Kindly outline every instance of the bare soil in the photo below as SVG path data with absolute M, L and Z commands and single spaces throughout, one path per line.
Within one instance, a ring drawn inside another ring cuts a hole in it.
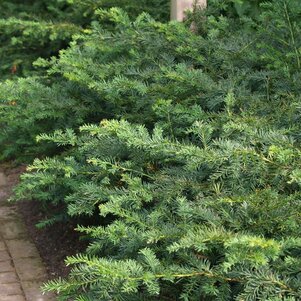
M 70 268 L 66 267 L 64 261 L 66 257 L 74 255 L 84 250 L 87 246 L 87 242 L 81 240 L 79 234 L 74 230 L 76 226 L 75 222 L 64 222 L 55 224 L 39 230 L 36 226 L 37 223 L 45 218 L 41 205 L 38 201 L 22 201 L 18 203 L 18 207 L 23 217 L 30 236 L 35 243 L 43 261 L 46 266 L 49 277 L 51 279 L 58 277 L 65 277 L 68 275 Z M 26 166 L 20 166 L 12 169 L 9 165 L 2 165 L 1 168 L 7 176 L 8 184 L 12 189 L 19 182 L 20 176 L 26 169 Z M 48 211 L 47 214 L 52 213 Z

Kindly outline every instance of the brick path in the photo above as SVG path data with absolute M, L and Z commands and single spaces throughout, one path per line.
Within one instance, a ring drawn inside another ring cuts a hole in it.
M 47 296 L 42 294 L 40 290 L 41 285 L 47 276 L 45 268 L 35 246 L 30 240 L 26 231 L 26 228 L 17 210 L 16 206 L 7 203 L 7 199 L 11 192 L 11 185 L 10 180 L 0 169 L 0 301 L 52 301 L 56 299 L 52 296 Z

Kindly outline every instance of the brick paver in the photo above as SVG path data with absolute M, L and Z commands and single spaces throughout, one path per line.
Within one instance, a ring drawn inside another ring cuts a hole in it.
M 54 295 L 42 295 L 40 288 L 47 276 L 46 271 L 35 245 L 31 242 L 26 231 L 26 227 L 17 211 L 16 206 L 9 204 L 7 199 L 11 193 L 7 178 L 4 173 L 0 169 L 0 301 L 55 301 Z

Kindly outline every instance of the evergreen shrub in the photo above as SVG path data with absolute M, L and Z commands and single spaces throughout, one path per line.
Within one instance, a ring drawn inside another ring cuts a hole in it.
M 4 78 L 13 78 L 17 76 L 27 76 L 39 70 L 33 68 L 32 64 L 37 58 L 41 57 L 48 58 L 53 55 L 57 55 L 59 50 L 67 47 L 73 35 L 89 27 L 91 22 L 95 17 L 94 13 L 97 9 L 115 6 L 121 7 L 129 11 L 130 16 L 136 16 L 142 11 L 146 11 L 159 21 L 167 20 L 168 14 L 169 0 L 156 0 L 140 1 L 128 0 L 117 1 L 99 0 L 95 1 L 59 0 L 30 0 L 24 1 L 14 0 L 10 1 L 4 0 L 0 2 L 0 31 L 1 35 L 0 40 L 0 57 L 1 63 L 0 70 L 1 80 Z
M 70 102 L 69 109 L 63 105 L 58 113 L 70 115 L 69 129 L 39 134 L 38 140 L 44 143 L 57 144 L 62 152 L 59 156 L 34 160 L 16 193 L 16 198 L 40 199 L 46 205 L 59 205 L 64 208 L 60 215 L 41 222 L 42 227 L 65 217 L 98 216 L 98 225 L 78 227 L 78 231 L 89 237 L 91 241 L 86 253 L 68 258 L 66 262 L 73 267 L 68 279 L 57 279 L 46 284 L 44 289 L 58 291 L 60 300 L 94 301 L 99 300 L 244 300 L 297 301 L 301 296 L 300 277 L 301 260 L 300 221 L 300 101 L 300 42 L 299 37 L 301 8 L 298 1 L 277 0 L 260 6 L 260 15 L 256 18 L 235 18 L 214 15 L 208 16 L 206 26 L 202 20 L 196 25 L 203 36 L 196 35 L 183 25 L 175 23 L 161 24 L 143 13 L 134 22 L 121 10 L 98 10 L 96 14 L 103 20 L 110 20 L 110 29 L 105 29 L 96 21 L 89 30 L 75 36 L 71 46 L 49 61 L 39 60 L 36 64 L 47 69 L 47 90 L 38 89 L 44 82 L 40 79 L 22 79 L 29 91 L 49 91 Z M 14 90 L 13 98 L 23 93 L 19 83 Z M 77 120 L 74 104 L 83 105 L 78 111 L 82 117 Z M 56 107 L 49 103 L 49 109 L 58 108 L 62 101 L 58 101 Z M 84 123 L 78 131 L 77 124 Z
M 25 4 L 21 4 L 17 1 L 0 3 L 3 8 L 0 23 L 1 40 L 0 55 L 1 64 L 0 69 L 1 80 L 0 85 L 0 123 L 2 130 L 0 134 L 0 159 L 17 159 L 21 161 L 29 161 L 37 155 L 52 154 L 52 147 L 36 146 L 35 139 L 37 134 L 52 131 L 59 128 L 72 127 L 77 127 L 85 122 L 93 122 L 102 118 L 102 110 L 99 105 L 98 95 L 86 85 L 79 85 L 73 80 L 65 80 L 57 75 L 47 74 L 44 68 L 38 68 L 32 64 L 39 58 L 56 57 L 59 51 L 67 46 L 73 35 L 82 33 L 89 36 L 92 31 L 90 23 L 96 17 L 99 21 L 93 25 L 98 30 L 107 28 L 105 35 L 109 36 L 112 29 L 112 22 L 107 18 L 101 18 L 95 13 L 94 8 L 108 7 L 108 1 L 77 1 L 68 2 L 56 0 L 52 1 L 31 1 Z M 136 15 L 138 10 L 143 8 L 159 18 L 166 16 L 166 7 L 169 1 L 161 1 L 159 4 L 140 2 L 139 6 L 135 0 L 123 1 L 122 6 L 131 8 L 131 15 Z M 72 58 L 74 66 L 77 59 Z M 32 12 L 38 11 L 39 15 Z M 105 40 L 109 37 L 101 37 Z M 93 14 L 86 11 L 93 11 Z
M 32 199 L 41 201 L 46 206 L 59 206 L 61 213 L 41 222 L 42 227 L 66 218 L 91 217 L 98 222 L 90 226 L 80 226 L 76 229 L 91 240 L 85 253 L 67 259 L 66 264 L 73 266 L 69 277 L 48 282 L 43 289 L 58 291 L 60 300 L 93 301 L 175 300 L 298 301 L 301 295 L 300 278 L 301 263 L 300 216 L 301 153 L 300 148 L 300 21 L 301 7 L 298 0 L 274 0 L 258 5 L 258 15 L 254 18 L 249 10 L 233 13 L 233 5 L 224 7 L 195 21 L 197 35 L 184 24 L 157 22 L 145 12 L 134 19 L 122 10 L 114 8 L 109 10 L 85 8 L 86 1 L 72 1 L 75 7 L 82 7 L 86 17 L 94 20 L 91 24 L 73 35 L 71 45 L 49 60 L 40 58 L 35 63 L 40 73 L 0 84 L 1 105 L 0 122 L 4 129 L 0 136 L 2 158 L 28 152 L 44 155 L 54 153 L 56 144 L 58 155 L 36 159 L 22 178 L 22 182 L 16 191 L 16 199 Z M 32 144 L 36 134 L 40 146 Z

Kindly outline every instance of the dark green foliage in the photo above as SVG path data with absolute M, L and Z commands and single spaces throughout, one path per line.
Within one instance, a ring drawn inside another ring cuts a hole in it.
M 260 28 L 262 40 L 270 40 L 269 44 L 259 41 L 258 45 L 261 49 L 261 53 L 260 57 L 271 69 L 279 71 L 287 76 L 287 77 L 292 78 L 295 74 L 301 70 L 301 56 L 300 49 L 301 43 L 300 30 L 301 30 L 299 21 L 301 14 L 301 7 L 300 2 L 296 0 L 290 1 L 279 1 L 275 3 L 266 3 L 262 5 L 264 12 L 261 17 L 263 22 Z
M 300 5 L 297 1 L 276 0 L 264 4 L 254 1 L 257 14 L 254 18 L 247 1 L 242 1 L 242 12 L 229 1 L 215 14 L 202 17 L 194 24 L 201 35 L 194 34 L 183 24 L 157 22 L 144 12 L 134 20 L 120 9 L 96 9 L 92 26 L 73 36 L 72 45 L 50 60 L 40 59 L 34 64 L 46 70 L 43 75 L 6 82 L 0 85 L 0 94 L 3 99 L 0 116 L 5 132 L 0 134 L 3 151 L 14 153 L 27 143 L 26 150 L 52 152 L 56 143 L 60 152 L 57 156 L 37 159 L 29 168 L 16 192 L 16 199 L 28 198 L 40 200 L 46 206 L 58 206 L 62 212 L 39 224 L 43 227 L 59 219 L 98 216 L 98 224 L 88 227 L 78 225 L 78 230 L 92 240 L 86 252 L 66 260 L 73 267 L 68 279 L 50 281 L 43 289 L 59 291 L 61 300 L 91 301 L 176 300 L 192 301 L 245 300 L 296 301 L 300 299 L 301 262 L 300 189 L 301 182 L 300 121 Z M 31 143 L 37 133 L 41 149 Z M 77 7 L 88 3 L 74 2 Z
M 144 11 L 148 13 L 152 16 L 157 20 L 166 21 L 169 19 L 170 9 L 170 0 L 142 0 L 138 1 L 130 0 L 117 0 L 113 1 L 109 0 L 88 0 L 84 1 L 78 0 L 67 0 L 68 3 L 72 5 L 75 15 L 80 13 L 82 15 L 86 17 L 90 17 L 94 15 L 97 9 L 109 9 L 113 7 L 118 7 L 128 12 L 131 17 L 136 17 Z
M 1 60 L 0 73 L 1 79 L 15 77 L 16 75 L 23 76 L 27 76 L 35 71 L 31 65 L 38 57 L 48 58 L 53 55 L 57 55 L 60 49 L 67 47 L 73 35 L 82 31 L 82 29 L 90 26 L 91 20 L 95 19 L 95 9 L 108 8 L 114 6 L 119 6 L 129 10 L 131 16 L 137 16 L 141 11 L 145 10 L 158 20 L 167 20 L 169 16 L 169 0 L 138 1 L 131 0 L 125 1 L 108 1 L 102 0 L 94 1 L 85 1 L 53 0 L 49 1 L 43 0 L 19 1 L 18 0 L 8 1 L 5 0 L 0 2 L 0 62 Z
M 52 150 L 35 144 L 35 136 L 40 133 L 52 131 L 59 128 L 76 127 L 85 122 L 94 122 L 104 117 L 110 117 L 111 107 L 104 108 L 104 101 L 99 102 L 99 94 L 82 78 L 81 86 L 72 79 L 67 81 L 62 78 L 58 79 L 57 74 L 47 76 L 41 68 L 34 70 L 32 64 L 38 57 L 48 57 L 57 53 L 71 38 L 73 34 L 83 32 L 87 41 L 92 30 L 81 28 L 80 24 L 70 23 L 74 17 L 73 10 L 80 11 L 84 14 L 84 7 L 80 10 L 78 6 L 83 5 L 90 7 L 89 2 L 73 3 L 63 15 L 60 6 L 55 7 L 49 3 L 43 6 L 39 1 L 36 8 L 41 10 L 45 6 L 45 14 L 48 18 L 57 17 L 58 21 L 52 22 L 41 21 L 36 17 L 31 18 L 29 6 L 10 5 L 12 11 L 19 9 L 23 19 L 12 17 L 0 20 L 0 27 L 3 31 L 0 53 L 4 77 L 12 77 L 11 81 L 0 83 L 0 123 L 2 130 L 0 137 L 0 158 L 4 159 L 11 158 L 16 158 L 27 161 L 31 158 L 42 153 L 50 154 Z M 112 22 L 106 17 L 99 19 L 100 9 L 96 17 L 101 21 L 93 26 L 95 27 L 93 38 L 109 39 L 112 34 L 109 30 L 105 31 L 101 29 Z M 98 58 L 104 61 L 106 54 L 105 44 L 104 49 L 100 49 L 95 55 L 102 55 Z M 92 66 L 86 66 L 86 62 L 78 62 L 72 57 L 71 65 L 82 63 L 87 67 L 98 71 Z M 82 60 L 86 60 L 91 54 L 91 47 L 86 47 L 87 54 Z M 129 52 L 126 45 L 118 47 L 120 52 Z M 111 58 L 107 58 L 108 64 L 117 57 L 113 50 Z M 19 80 L 14 79 L 15 75 L 28 76 Z M 153 57 L 163 49 L 163 45 L 153 54 Z M 109 78 L 117 83 L 116 78 L 109 74 Z M 74 46 L 70 51 L 79 51 L 78 47 Z M 102 1 L 94 4 L 98 7 L 102 5 Z M 85 22 L 93 18 L 83 17 Z M 129 0 L 125 5 L 132 5 Z M 118 35 L 115 39 L 118 45 Z M 103 111 L 108 112 L 103 116 Z M 123 29 L 119 29 L 120 35 Z
M 2 79 L 18 75 L 25 76 L 33 71 L 32 62 L 39 57 L 48 57 L 56 54 L 62 47 L 66 47 L 73 34 L 80 31 L 80 24 L 71 23 L 68 17 L 68 8 L 60 1 L 53 0 L 51 1 L 1 1 L 0 8 L 0 58 L 1 62 L 0 73 Z
M 162 114 L 160 106 L 169 106 L 159 99 L 164 98 L 182 102 L 177 109 L 184 110 L 183 105 L 194 104 L 198 103 L 203 106 L 216 105 L 220 102 L 221 87 L 216 86 L 210 76 L 193 69 L 193 62 L 200 65 L 204 59 L 201 53 L 197 53 L 195 49 L 200 49 L 205 43 L 192 34 L 187 37 L 187 32 L 183 27 L 176 24 L 163 25 L 154 21 L 147 15 L 140 16 L 132 25 L 127 16 L 118 10 L 114 9 L 109 17 L 117 23 L 114 34 L 109 31 L 104 31 L 97 23 L 88 33 L 76 37 L 76 41 L 71 48 L 61 52 L 59 61 L 54 58 L 50 64 L 51 68 L 47 77 L 20 79 L 17 83 L 13 81 L 8 81 L 0 85 L 0 95 L 2 96 L 1 121 L 6 127 L 7 131 L 0 134 L 1 144 L 5 150 L 4 156 L 9 155 L 8 150 L 13 154 L 18 153 L 16 148 L 24 148 L 24 136 L 26 142 L 32 145 L 34 136 L 38 133 L 49 132 L 57 128 L 76 127 L 85 122 L 92 122 L 97 121 L 104 117 L 109 118 L 124 117 L 136 122 L 144 122 L 152 126 L 157 115 L 151 109 L 156 102 L 158 114 Z M 106 18 L 106 12 L 98 11 L 102 18 Z M 39 65 L 49 65 L 44 61 L 38 61 Z M 178 83 L 182 83 L 182 88 L 177 91 Z M 188 38 L 190 40 L 188 48 L 185 44 Z M 189 125 L 195 120 L 190 118 Z M 43 101 L 37 95 L 43 95 Z M 23 127 L 25 121 L 29 126 Z M 210 103 L 205 102 L 211 97 Z M 78 57 L 78 51 L 83 54 Z M 202 93 L 203 97 L 196 95 Z
M 210 14 L 217 15 L 221 14 L 234 19 L 242 17 L 243 18 L 245 17 L 257 19 L 261 11 L 260 4 L 270 2 L 272 1 L 256 0 L 208 0 L 208 10 Z

